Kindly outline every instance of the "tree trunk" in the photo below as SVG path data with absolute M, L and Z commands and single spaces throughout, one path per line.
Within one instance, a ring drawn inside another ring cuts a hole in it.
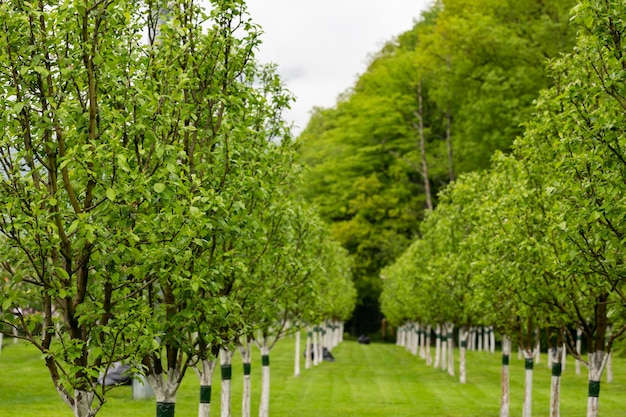
M 424 327 L 422 324 L 418 324 L 418 329 L 419 349 L 419 354 L 420 358 L 424 359 L 425 357 L 425 336 Z
M 554 345 L 553 344 L 552 339 L 550 333 L 548 333 L 547 336 L 547 354 L 548 352 L 547 359 L 547 365 L 549 369 L 552 369 L 552 366 L 555 353 L 556 355 L 555 349 L 556 349 Z
M 242 404 L 242 417 L 250 417 L 251 413 L 251 353 L 250 342 L 246 340 L 238 346 L 241 354 L 243 366 L 243 381 Z
M 93 402 L 94 396 L 94 391 L 78 390 L 74 390 L 74 417 L 91 417 L 95 416 L 96 412 L 91 408 Z
M 231 391 L 232 369 L 232 358 L 234 351 L 224 348 L 220 350 L 221 378 L 221 417 L 231 417 Z
M 466 326 L 459 329 L 459 346 L 460 344 L 459 353 L 460 360 L 459 363 L 459 375 L 460 375 L 459 379 L 461 384 L 466 384 L 466 358 L 467 340 L 469 332 Z
M 562 340 L 561 333 L 559 332 L 556 345 L 553 349 L 549 350 L 551 356 L 552 368 L 551 390 L 550 397 L 550 417 L 560 417 L 560 388 L 561 384 L 562 362 L 563 355 L 562 354 L 563 345 Z
M 412 322 L 408 322 L 410 323 L 407 323 L 404 330 L 403 345 L 406 350 L 410 352 L 412 348 L 412 334 L 413 336 Z
M 448 351 L 447 353 L 448 346 L 446 326 L 445 325 L 442 327 L 441 342 L 441 370 L 443 371 L 447 371 L 448 361 Z
M 198 413 L 198 417 L 209 417 L 210 415 L 211 392 L 213 375 L 216 365 L 216 360 L 202 359 L 195 369 L 200 381 L 200 401 Z
M 587 417 L 597 417 L 598 415 L 599 402 L 600 384 L 602 373 L 608 357 L 604 351 L 597 351 L 588 353 L 589 363 L 588 384 L 588 396 Z
M 270 362 L 269 358 L 270 349 L 265 345 L 261 347 L 262 363 L 262 386 L 260 403 L 259 410 L 259 417 L 269 417 L 270 393 Z
M 299 329 L 295 334 L 295 346 L 294 367 L 294 376 L 299 377 L 301 372 L 300 369 L 300 360 L 301 338 L 301 333 Z
M 323 360 L 323 349 L 324 345 L 323 338 L 323 329 L 320 325 L 320 327 L 318 327 L 318 343 L 316 346 L 316 352 L 317 364 L 319 365 Z
M 311 367 L 312 363 L 312 358 L 311 358 L 313 351 L 312 353 L 313 334 L 312 330 L 310 326 L 307 326 L 307 336 L 305 350 L 305 369 L 309 369 Z
M 489 352 L 490 350 L 489 344 L 490 340 L 489 332 L 489 328 L 488 326 L 484 326 L 483 329 L 483 349 L 485 352 Z
M 533 357 L 533 350 L 532 348 L 528 350 L 524 348 L 525 364 L 525 374 L 524 393 L 523 412 L 522 417 L 532 417 L 532 394 L 533 364 L 534 366 Z
M 446 328 L 447 337 L 448 353 L 448 364 L 447 368 L 449 375 L 453 377 L 455 376 L 454 355 L 454 339 L 453 335 L 454 325 L 453 323 L 447 323 Z
M 404 347 L 406 350 L 409 343 L 409 324 L 407 323 L 401 327 L 401 332 L 398 333 L 401 335 L 400 342 L 400 346 Z
M 576 331 L 576 351 L 577 355 L 581 355 L 582 343 L 582 330 L 579 326 Z M 581 361 L 578 359 L 576 359 L 575 366 L 575 371 L 576 375 L 579 375 L 581 370 Z
M 602 294 L 596 299 L 595 318 L 595 325 L 596 323 L 595 333 L 589 347 L 588 357 L 589 367 L 588 380 L 589 384 L 588 393 L 588 398 L 587 417 L 597 417 L 599 404 L 600 380 L 608 359 L 608 353 L 606 351 L 606 335 L 608 327 L 607 319 L 608 315 L 607 310 L 607 301 L 608 295 Z
M 434 368 L 439 368 L 440 364 L 441 356 L 441 326 L 437 323 L 435 330 L 435 353 Z
M 432 330 L 430 325 L 429 325 L 427 326 L 426 327 L 426 365 L 429 366 L 432 364 L 431 349 L 431 330 Z
M 490 333 L 490 352 L 491 354 L 495 354 L 495 334 L 494 327 L 492 326 L 489 327 Z
M 343 342 L 344 332 L 344 323 L 342 322 L 340 323 L 339 336 L 339 341 L 340 343 Z
M 149 374 L 145 376 L 156 396 L 156 417 L 173 417 L 175 412 L 176 394 L 179 385 L 178 381 L 179 377 L 179 373 L 177 369 L 169 368 L 166 377 L 162 374 L 154 375 Z
M 509 377 L 509 366 L 511 351 L 511 341 L 510 337 L 506 335 L 502 335 L 502 360 L 501 383 L 501 398 L 500 417 L 509 417 L 510 390 Z
M 608 352 L 607 356 L 606 365 L 606 382 L 609 383 L 613 382 L 613 378 L 612 359 L 612 354 Z M 607 329 L 607 339 L 610 338 L 612 332 L 612 328 L 610 325 Z
M 318 333 L 317 326 L 315 326 L 313 330 L 312 342 L 313 356 L 313 365 L 316 366 L 319 364 L 319 360 L 318 339 Z
M 540 341 L 540 333 L 541 331 L 538 327 L 535 331 L 535 339 L 534 358 L 534 362 L 539 365 L 540 361 L 541 346 Z

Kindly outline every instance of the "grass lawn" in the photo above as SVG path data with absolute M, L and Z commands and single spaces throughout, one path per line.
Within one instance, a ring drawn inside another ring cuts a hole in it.
M 468 383 L 463 385 L 446 373 L 426 366 L 423 361 L 403 349 L 392 344 L 361 345 L 348 340 L 333 350 L 336 362 L 326 362 L 312 369 L 302 371 L 302 377 L 293 377 L 293 339 L 289 338 L 280 342 L 272 353 L 271 415 L 279 417 L 351 417 L 497 417 L 499 412 L 500 384 L 500 355 L 468 351 Z M 52 387 L 48 373 L 39 354 L 28 345 L 15 344 L 5 338 L 5 346 L 0 355 L 0 416 L 41 417 L 72 416 L 71 412 Z M 584 416 L 586 412 L 587 381 L 585 367 L 581 371 L 581 375 L 575 375 L 573 359 L 569 358 L 563 373 L 561 415 L 565 417 Z M 619 358 L 614 360 L 614 381 L 610 384 L 603 382 L 600 400 L 600 415 L 604 417 L 621 417 L 626 415 L 626 360 Z M 130 386 L 115 388 L 99 415 L 103 417 L 147 417 L 156 415 L 154 400 L 133 401 Z M 548 416 L 550 373 L 545 354 L 535 368 L 533 399 L 534 416 Z M 199 395 L 198 380 L 193 372 L 188 372 L 177 398 L 176 412 L 178 416 L 196 416 Z M 521 416 L 523 393 L 524 363 L 513 358 L 511 362 L 511 417 Z M 236 357 L 233 370 L 232 416 L 241 415 L 241 361 Z M 252 414 L 257 416 L 260 387 L 260 355 L 256 349 L 253 353 L 252 377 L 253 385 Z M 211 414 L 219 417 L 219 370 L 215 376 Z

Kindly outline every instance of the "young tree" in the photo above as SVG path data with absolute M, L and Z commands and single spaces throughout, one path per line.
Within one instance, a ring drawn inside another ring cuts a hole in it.
M 143 242 L 159 240 L 167 248 L 169 233 L 165 237 L 143 227 L 159 197 L 156 192 L 168 177 L 166 166 L 176 159 L 171 145 L 152 134 L 165 126 L 160 119 L 153 119 L 159 100 L 143 82 L 149 73 L 150 59 L 141 40 L 143 16 L 142 4 L 108 1 L 77 4 L 5 2 L 0 6 L 2 25 L 0 48 L 4 64 L 0 70 L 2 82 L 0 121 L 4 133 L 0 141 L 0 203 L 3 209 L 0 219 L 0 229 L 5 243 L 13 249 L 2 259 L 12 275 L 2 290 L 2 320 L 42 352 L 55 387 L 77 416 L 94 416 L 105 400 L 106 387 L 97 388 L 96 379 L 115 360 L 137 361 L 137 356 L 150 350 L 155 336 L 144 326 L 147 310 L 138 294 L 144 284 L 145 269 L 158 262 L 158 253 L 141 249 Z M 179 211 L 183 205 L 168 201 L 157 203 L 166 210 Z M 24 305 L 23 293 L 33 294 L 35 303 Z M 186 188 L 183 183 L 174 183 L 171 188 Z
M 596 416 L 598 412 L 599 382 L 614 341 L 626 331 L 623 320 L 622 308 L 624 297 L 620 289 L 623 284 L 621 244 L 624 228 L 623 207 L 620 203 L 622 193 L 624 160 L 619 150 L 623 145 L 616 130 L 624 124 L 623 112 L 625 107 L 623 94 L 616 89 L 617 74 L 623 72 L 623 41 L 625 30 L 616 20 L 623 7 L 619 4 L 590 1 L 579 4 L 573 11 L 573 21 L 580 27 L 577 48 L 570 54 L 550 65 L 557 85 L 543 94 L 539 101 L 537 120 L 530 124 L 519 144 L 519 155 L 537 178 L 541 168 L 544 181 L 544 195 L 551 226 L 548 230 L 558 266 L 551 270 L 550 283 L 556 290 L 550 302 L 562 311 L 568 322 L 561 325 L 570 330 L 567 343 L 578 359 L 581 355 L 575 348 L 575 330 L 580 327 L 587 338 L 589 375 L 588 416 Z M 606 337 L 610 319 L 616 330 Z

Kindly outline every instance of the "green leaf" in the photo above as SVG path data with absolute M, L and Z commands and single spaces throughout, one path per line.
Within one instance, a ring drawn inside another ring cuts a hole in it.
M 33 68 L 35 72 L 39 73 L 41 76 L 45 77 L 49 75 L 49 71 L 44 67 L 38 66 L 36 66 Z
M 116 196 L 116 191 L 112 188 L 108 188 L 106 191 L 106 197 L 111 201 L 115 201 L 117 194 Z
M 166 187 L 165 184 L 161 183 L 156 183 L 153 188 L 155 192 L 160 194 L 161 193 L 165 190 Z
M 19 114 L 22 110 L 24 107 L 25 103 L 23 102 L 18 102 L 13 105 L 13 111 L 15 114 Z

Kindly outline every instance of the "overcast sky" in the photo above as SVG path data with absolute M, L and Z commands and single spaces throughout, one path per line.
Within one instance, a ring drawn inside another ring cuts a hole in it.
M 412 27 L 413 23 L 432 2 L 431 0 L 247 0 L 248 8 L 253 20 L 263 28 L 263 44 L 256 57 L 262 62 L 273 62 L 277 64 L 283 81 L 296 98 L 291 111 L 286 114 L 286 119 L 295 123 L 297 134 L 306 126 L 311 109 L 316 106 L 333 107 L 338 95 L 353 85 L 359 75 L 365 71 L 369 56 L 379 51 L 386 42 Z

